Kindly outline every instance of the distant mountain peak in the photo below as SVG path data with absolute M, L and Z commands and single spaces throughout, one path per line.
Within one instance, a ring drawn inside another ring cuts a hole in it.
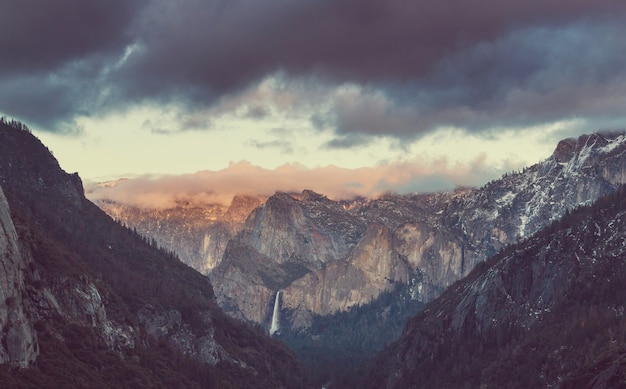
M 313 191 L 313 190 L 306 189 L 302 191 L 301 200 L 302 201 L 324 201 L 329 199 L 324 195 Z
M 568 138 L 560 141 L 554 151 L 552 156 L 556 162 L 562 164 L 570 162 L 575 155 L 586 156 L 589 151 L 594 150 L 595 152 L 604 153 L 610 152 L 616 148 L 626 144 L 626 134 L 622 132 L 616 132 L 614 133 L 594 133 L 586 135 L 582 135 L 577 138 Z

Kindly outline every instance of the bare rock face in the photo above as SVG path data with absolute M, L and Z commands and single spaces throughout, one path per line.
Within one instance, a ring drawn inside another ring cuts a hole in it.
M 95 331 L 108 347 L 121 353 L 133 349 L 139 342 L 139 330 L 127 324 L 120 323 L 112 319 L 108 313 L 100 291 L 87 275 L 77 275 L 63 278 L 54 282 L 49 282 L 46 287 L 39 289 L 31 288 L 30 292 L 31 302 L 31 316 L 37 320 L 48 320 L 52 317 L 60 317 L 72 324 L 91 328 Z
M 358 242 L 364 231 L 364 222 L 344 211 L 338 204 L 310 191 L 304 191 L 301 201 L 285 193 L 279 193 L 269 198 L 265 204 L 253 211 L 237 239 L 245 242 L 255 250 L 278 264 L 293 263 L 302 264 L 310 269 L 320 269 L 323 264 L 345 256 Z
M 147 305 L 138 311 L 138 317 L 139 321 L 143 326 L 147 334 L 151 335 L 160 340 L 172 339 L 181 351 L 188 355 L 192 355 L 199 359 L 212 365 L 224 360 L 232 361 L 233 360 L 228 353 L 215 339 L 215 326 L 208 314 L 201 312 L 198 319 L 202 321 L 206 329 L 204 333 L 199 334 L 191 328 L 190 324 L 185 322 L 182 314 L 179 310 L 173 309 L 166 311 L 160 310 L 151 305 Z
M 255 196 L 236 195 L 228 207 L 220 204 L 201 205 L 183 202 L 174 207 L 163 209 L 143 208 L 129 205 L 109 200 L 97 200 L 96 204 L 110 216 L 114 219 L 154 241 L 158 246 L 175 253 L 182 261 L 205 275 L 209 274 L 212 270 L 221 260 L 229 240 L 241 229 L 246 218 L 251 211 L 262 203 L 263 198 Z
M 214 223 L 209 224 L 202 240 L 202 245 L 199 251 L 200 260 L 189 264 L 197 270 L 204 274 L 209 274 L 221 261 L 223 257 L 229 241 L 241 230 L 248 215 L 257 207 L 262 204 L 265 199 L 261 197 L 244 195 L 237 195 L 232 199 L 231 203 L 222 218 L 218 218 Z
M 330 314 L 339 310 L 343 311 L 355 306 L 371 300 L 382 292 L 393 288 L 394 283 L 408 283 L 412 270 L 410 265 L 393 249 L 393 238 L 390 230 L 383 226 L 374 225 L 369 227 L 357 246 L 345 259 L 334 261 L 321 269 L 310 273 L 295 281 L 284 290 L 283 307 L 295 311 L 300 320 L 295 327 L 306 327 L 307 323 L 302 314 L 307 311 L 322 315 Z
M 27 263 L 19 252 L 17 234 L 11 219 L 8 203 L 0 187 L 0 330 L 2 334 L 2 340 L 0 348 L 0 364 L 7 363 L 15 367 L 26 367 L 35 360 L 38 353 L 37 337 L 32 322 L 26 313 L 27 309 L 23 297 L 25 290 L 24 277 L 23 273 L 27 267 Z
M 296 280 L 309 273 L 319 271 L 330 263 L 347 256 L 358 243 L 365 231 L 365 223 L 360 218 L 350 214 L 339 204 L 310 191 L 304 191 L 300 199 L 285 193 L 277 193 L 251 213 L 241 231 L 229 244 L 221 264 L 214 269 L 211 276 L 220 305 L 233 315 L 260 323 L 269 320 L 269 302 L 277 291 L 287 287 Z

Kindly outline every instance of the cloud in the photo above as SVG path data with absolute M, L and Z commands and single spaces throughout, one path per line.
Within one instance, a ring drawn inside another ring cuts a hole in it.
M 258 149 L 276 149 L 283 154 L 294 154 L 294 147 L 292 143 L 288 141 L 282 140 L 276 140 L 264 142 L 259 141 L 255 140 L 250 140 L 245 143 Z
M 58 81 L 38 76 L 26 76 L 9 79 L 0 79 L 0 106 L 2 111 L 14 117 L 28 118 L 28 126 L 53 126 L 49 129 L 61 132 L 77 132 L 78 128 L 72 119 L 78 110 L 74 103 L 71 91 L 74 87 L 69 87 Z
M 154 1 L 134 26 L 147 50 L 127 70 L 138 80 L 131 85 L 145 93 L 153 93 L 156 89 L 176 91 L 186 87 L 195 90 L 200 86 L 203 91 L 197 94 L 209 99 L 221 94 L 232 92 L 281 69 L 292 76 L 315 74 L 337 82 L 369 83 L 412 79 L 423 76 L 434 70 L 443 58 L 461 48 L 470 47 L 480 42 L 489 42 L 519 26 L 544 22 L 550 26 L 598 12 L 625 8 L 619 2 L 608 0 L 591 3 L 587 1 L 539 0 L 511 3 L 494 0 L 483 0 L 470 3 L 454 0 L 430 2 L 359 0 L 309 0 L 289 2 L 279 0 L 259 1 L 246 0 L 220 1 L 163 1 Z
M 60 68 L 73 61 L 80 61 L 91 56 L 111 52 L 125 46 L 129 38 L 127 31 L 145 0 L 116 0 L 102 1 L 60 0 L 52 2 L 45 0 L 5 1 L 0 4 L 0 50 L 3 59 L 0 63 L 0 76 L 29 73 L 44 73 Z
M 147 123 L 155 132 L 172 134 L 179 131 L 211 129 L 215 119 L 225 115 L 260 120 L 293 113 L 307 117 L 313 128 L 336 131 L 337 138 L 328 147 L 354 147 L 386 135 L 402 140 L 413 139 L 447 125 L 486 133 L 500 127 L 521 127 L 578 117 L 614 122 L 625 117 L 620 113 L 626 84 L 624 29 L 626 3 L 615 0 L 531 0 L 522 2 L 441 0 L 437 1 L 321 0 L 206 0 L 116 0 L 105 2 L 27 0 L 22 2 L 3 2 L 0 6 L 0 87 L 0 112 L 52 131 L 67 130 L 78 116 L 94 115 L 144 104 L 183 107 L 181 117 L 175 126 Z
M 411 161 L 398 162 L 372 167 L 349 169 L 332 166 L 310 169 L 297 164 L 287 164 L 274 169 L 266 169 L 243 161 L 230 164 L 228 168 L 217 171 L 203 171 L 193 174 L 161 176 L 146 176 L 122 180 L 104 185 L 93 183 L 86 184 L 86 195 L 91 201 L 112 200 L 147 208 L 163 208 L 172 207 L 181 201 L 202 204 L 222 203 L 229 204 L 234 195 L 243 194 L 262 196 L 269 196 L 277 191 L 292 192 L 299 192 L 305 189 L 311 189 L 334 199 L 349 199 L 357 196 L 374 197 L 386 192 L 392 191 L 401 193 L 418 192 L 430 192 L 462 186 L 483 184 L 485 177 L 495 178 L 498 174 L 496 170 L 487 166 L 483 158 L 479 157 L 467 164 L 452 163 L 444 159 L 439 159 L 433 163 L 427 163 L 417 158 Z
M 626 44 L 620 37 L 626 35 L 626 28 L 615 19 L 611 19 L 602 25 L 585 21 L 564 24 L 555 27 L 535 26 L 515 29 L 492 40 L 461 49 L 441 60 L 429 75 L 402 84 L 392 82 L 366 87 L 355 85 L 338 89 L 332 98 L 333 107 L 321 117 L 317 116 L 313 119 L 322 126 L 335 126 L 338 135 L 331 145 L 346 146 L 359 145 L 362 141 L 357 135 L 379 136 L 386 135 L 402 139 L 414 139 L 443 127 L 454 127 L 487 134 L 502 128 L 524 128 L 576 118 L 584 118 L 594 128 L 600 122 L 613 122 L 626 119 L 622 108 L 626 102 Z
M 87 113 L 97 103 L 99 90 L 98 76 L 101 70 L 133 39 L 126 33 L 145 0 L 122 0 L 100 1 L 66 0 L 52 1 L 40 0 L 0 2 L 0 9 L 0 103 L 0 112 L 18 118 L 33 126 L 52 131 L 77 132 L 74 117 Z

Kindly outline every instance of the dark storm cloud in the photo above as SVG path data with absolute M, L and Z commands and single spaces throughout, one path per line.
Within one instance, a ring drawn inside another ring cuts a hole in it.
M 71 119 L 73 114 L 125 107 L 131 104 L 177 102 L 191 111 L 218 104 L 224 96 L 237 95 L 268 75 L 280 73 L 286 79 L 308 79 L 313 90 L 319 83 L 327 86 L 353 84 L 363 88 L 351 95 L 339 94 L 333 97 L 328 111 L 310 113 L 317 128 L 333 127 L 340 136 L 328 146 L 345 147 L 363 143 L 363 137 L 385 134 L 407 139 L 446 124 L 480 130 L 508 123 L 521 126 L 571 116 L 577 110 L 594 115 L 612 114 L 623 101 L 624 77 L 623 27 L 626 3 L 621 0 L 539 0 L 517 1 L 485 0 L 386 0 L 211 0 L 95 1 L 73 0 L 45 1 L 4 1 L 0 5 L 0 86 L 16 80 L 41 77 L 40 91 L 25 83 L 19 99 L 8 105 L 9 97 L 0 95 L 0 111 L 29 121 L 32 106 L 55 92 L 61 100 L 40 112 L 37 122 L 53 124 Z M 249 114 L 261 118 L 269 113 L 262 105 L 250 105 Z M 91 88 L 76 87 L 91 82 Z M 600 102 L 589 108 L 590 100 Z
M 95 0 L 91 1 L 79 0 L 8 0 L 0 2 L 0 52 L 2 56 L 0 63 L 0 74 L 31 72 L 47 72 L 65 64 L 69 61 L 78 60 L 92 54 L 116 49 L 128 39 L 126 35 L 127 28 L 138 10 L 141 0 Z
M 129 67 L 127 76 L 137 77 L 137 82 L 130 84 L 129 92 L 133 95 L 152 94 L 160 91 L 181 92 L 187 87 L 200 97 L 211 99 L 217 95 L 238 89 L 263 76 L 281 69 L 292 75 L 314 74 L 332 81 L 365 83 L 410 80 L 433 71 L 443 57 L 465 46 L 493 39 L 512 28 L 529 23 L 550 22 L 553 18 L 558 23 L 590 13 L 594 14 L 610 8 L 624 9 L 623 2 L 606 0 L 591 2 L 584 0 L 534 0 L 521 2 L 440 0 L 436 1 L 316 0 L 289 1 L 281 0 L 256 1 L 248 0 L 213 1 L 189 1 L 155 2 L 135 28 L 147 50 Z
M 67 131 L 73 116 L 81 113 L 97 93 L 94 91 L 97 74 L 132 38 L 126 33 L 144 0 L 96 0 L 92 1 L 78 0 L 9 0 L 0 2 L 0 111 L 45 129 Z
M 400 137 L 412 137 L 441 126 L 455 126 L 474 131 L 486 131 L 500 127 L 519 128 L 562 120 L 584 118 L 595 128 L 602 121 L 614 122 L 625 118 L 623 108 L 626 104 L 626 43 L 622 38 L 626 33 L 626 26 L 620 18 L 607 18 L 602 24 L 580 21 L 551 27 L 535 26 L 517 29 L 490 41 L 483 42 L 461 49 L 441 60 L 432 73 L 403 84 L 382 82 L 376 92 L 364 89 L 353 95 L 343 95 L 334 100 L 334 109 L 325 120 L 333 120 L 339 133 L 388 134 Z
M 67 131 L 75 130 L 71 124 L 66 122 L 70 118 L 76 113 L 76 108 L 72 101 L 72 97 L 66 92 L 66 88 L 61 85 L 55 85 L 44 78 L 40 77 L 18 77 L 18 78 L 6 80 L 0 80 L 0 107 L 5 111 L 16 117 L 28 118 L 28 126 L 47 126 L 51 122 L 63 123 Z

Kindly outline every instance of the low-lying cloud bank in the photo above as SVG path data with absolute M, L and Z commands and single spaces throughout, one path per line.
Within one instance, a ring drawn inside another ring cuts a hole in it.
M 359 196 L 373 198 L 387 192 L 401 193 L 430 192 L 451 189 L 457 186 L 475 186 L 484 184 L 486 178 L 497 178 L 502 172 L 486 166 L 484 158 L 480 157 L 467 164 L 454 164 L 442 159 L 427 164 L 417 161 L 392 163 L 380 166 L 351 169 L 329 166 L 310 169 L 297 164 L 287 164 L 272 170 L 253 165 L 245 161 L 230 164 L 227 168 L 217 171 L 202 171 L 192 174 L 156 176 L 148 175 L 105 183 L 86 183 L 86 195 L 91 201 L 110 200 L 144 208 L 168 208 L 182 202 L 189 202 L 197 204 L 229 204 L 233 197 L 238 194 L 269 196 L 278 191 L 291 192 L 299 192 L 305 189 L 310 189 L 336 200 L 353 198 Z

